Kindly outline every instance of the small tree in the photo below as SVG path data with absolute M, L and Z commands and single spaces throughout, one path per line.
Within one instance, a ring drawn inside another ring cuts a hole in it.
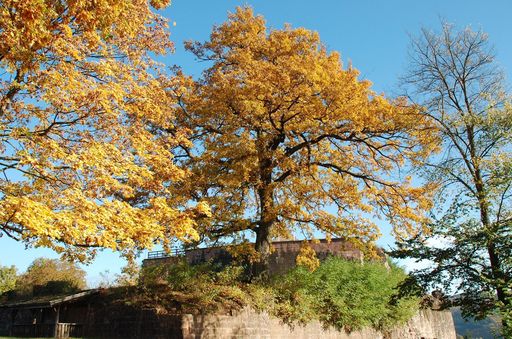
M 13 290 L 15 287 L 17 279 L 17 271 L 15 266 L 9 266 L 11 267 L 4 266 L 0 266 L 0 295 L 1 295 L 6 292 Z
M 294 231 L 302 231 L 310 237 L 315 229 L 332 236 L 341 236 L 362 244 L 371 244 L 379 235 L 378 227 L 365 217 L 363 213 L 382 213 L 394 224 L 396 233 L 414 233 L 414 224 L 422 219 L 422 210 L 429 206 L 424 189 L 411 187 L 409 180 L 395 181 L 391 179 L 393 171 L 411 159 L 421 158 L 431 150 L 433 138 L 429 121 L 414 105 L 410 105 L 402 98 L 391 100 L 372 92 L 369 81 L 358 80 L 359 72 L 352 68 L 343 69 L 337 52 L 328 53 L 316 33 L 302 28 L 294 29 L 288 26 L 281 30 L 268 31 L 262 16 L 255 16 L 250 8 L 238 8 L 226 23 L 214 28 L 209 41 L 204 43 L 189 43 L 186 47 L 200 59 L 210 61 L 211 65 L 196 83 L 194 92 L 182 98 L 181 120 L 194 131 L 195 148 L 182 155 L 190 157 L 184 162 L 191 170 L 193 178 L 187 188 L 196 199 L 205 200 L 213 207 L 213 217 L 199 229 L 206 238 L 243 237 L 247 230 L 256 234 L 255 249 L 260 257 L 258 271 L 264 270 L 271 251 L 271 240 L 276 237 L 291 237 Z M 331 205 L 336 212 L 331 214 L 325 210 Z
M 433 266 L 412 273 L 422 285 L 433 287 L 445 286 L 446 290 L 459 295 L 454 303 L 462 305 L 463 314 L 481 318 L 496 310 L 503 315 L 505 330 L 509 332 L 512 325 L 506 315 L 511 313 L 512 279 L 512 202 L 511 197 L 512 175 L 512 107 L 504 94 L 503 77 L 495 62 L 493 51 L 484 32 L 468 29 L 458 32 L 454 31 L 451 25 L 444 24 L 440 35 L 423 29 L 419 38 L 413 40 L 410 69 L 403 81 L 409 91 L 410 96 L 425 107 L 423 114 L 434 121 L 443 138 L 443 153 L 421 164 L 427 180 L 438 183 L 441 188 L 437 196 L 437 202 L 430 234 L 399 242 L 395 256 L 432 260 Z M 441 242 L 439 247 L 431 244 Z
M 85 289 L 87 287 L 86 280 L 86 275 L 85 271 L 79 268 L 75 263 L 58 259 L 53 259 L 39 258 L 34 260 L 25 273 L 21 275 L 16 283 L 16 292 L 19 294 L 33 294 L 34 287 L 41 288 L 47 293 L 71 292 Z

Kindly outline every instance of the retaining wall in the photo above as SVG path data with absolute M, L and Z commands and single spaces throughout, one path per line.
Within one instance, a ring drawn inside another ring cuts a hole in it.
M 194 315 L 188 314 L 182 316 L 182 331 L 184 339 L 226 339 L 236 338 L 259 339 L 310 339 L 314 338 L 337 339 L 452 339 L 456 338 L 455 330 L 451 313 L 447 311 L 422 310 L 404 325 L 386 333 L 378 332 L 372 329 L 366 329 L 349 333 L 338 331 L 332 328 L 324 329 L 320 322 L 312 322 L 305 326 L 296 326 L 291 328 L 265 313 L 258 313 L 251 309 L 245 308 L 230 315 Z

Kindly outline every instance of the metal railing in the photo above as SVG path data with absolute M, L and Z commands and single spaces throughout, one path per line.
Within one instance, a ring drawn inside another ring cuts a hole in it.
M 147 259 L 155 259 L 171 257 L 176 256 L 180 256 L 185 255 L 185 250 L 181 248 L 172 248 L 169 252 L 165 251 L 152 251 L 148 252 Z

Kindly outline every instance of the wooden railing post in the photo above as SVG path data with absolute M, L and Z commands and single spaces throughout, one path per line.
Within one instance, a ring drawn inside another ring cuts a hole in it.
M 57 311 L 55 321 L 54 337 L 57 338 L 59 337 L 59 327 L 60 309 L 60 305 L 57 306 Z

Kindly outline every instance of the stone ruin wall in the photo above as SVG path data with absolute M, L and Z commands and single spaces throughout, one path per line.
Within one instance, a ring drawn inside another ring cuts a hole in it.
M 319 259 L 322 260 L 329 256 L 335 256 L 350 260 L 362 261 L 364 257 L 364 253 L 353 244 L 342 239 L 332 239 L 329 243 L 325 239 L 315 242 L 309 240 L 309 245 L 314 249 Z M 295 266 L 297 255 L 304 241 L 278 241 L 273 243 L 274 250 L 269 259 L 269 270 L 270 274 L 283 273 Z M 213 247 L 211 248 L 200 248 L 187 250 L 183 256 L 174 256 L 159 258 L 145 259 L 143 265 L 150 266 L 175 262 L 183 257 L 191 264 L 206 262 L 210 260 L 217 261 L 215 260 L 229 261 L 230 255 L 223 247 Z
M 365 329 L 348 333 L 330 328 L 325 329 L 320 322 L 314 321 L 304 326 L 298 325 L 291 327 L 264 312 L 259 313 L 249 308 L 245 308 L 228 314 L 187 314 L 181 315 L 175 325 L 180 324 L 179 328 L 174 328 L 176 337 L 187 339 L 208 339 L 212 338 L 225 339 L 237 338 L 256 339 L 278 338 L 283 339 L 306 339 L 315 338 L 338 339 L 449 339 L 457 338 L 451 312 L 426 309 L 421 310 L 405 324 L 385 333 L 379 332 L 372 329 Z M 354 245 L 341 239 L 333 239 L 329 244 L 325 239 L 318 242 L 310 242 L 310 246 L 314 249 L 321 260 L 331 255 L 351 260 L 362 261 L 364 257 L 363 253 Z M 302 241 L 285 241 L 274 243 L 274 251 L 270 259 L 270 274 L 281 273 L 295 266 L 296 257 L 303 243 Z M 190 263 L 204 262 L 226 256 L 227 252 L 221 246 L 216 248 L 196 249 L 186 251 L 185 258 Z M 145 260 L 144 265 L 155 265 L 177 261 L 180 257 L 170 257 Z M 385 254 L 380 253 L 384 261 Z
M 229 339 L 233 338 L 256 339 L 270 339 L 274 338 L 285 339 L 311 339 L 315 338 L 330 339 L 455 339 L 456 335 L 453 321 L 450 311 L 420 310 L 415 316 L 402 326 L 397 327 L 385 333 L 370 329 L 365 329 L 348 333 L 330 328 L 325 329 L 320 322 L 314 321 L 304 326 L 297 325 L 293 328 L 283 323 L 278 319 L 270 316 L 266 313 L 258 313 L 248 307 L 230 314 L 222 315 L 196 315 L 188 314 L 182 316 L 182 339 Z

